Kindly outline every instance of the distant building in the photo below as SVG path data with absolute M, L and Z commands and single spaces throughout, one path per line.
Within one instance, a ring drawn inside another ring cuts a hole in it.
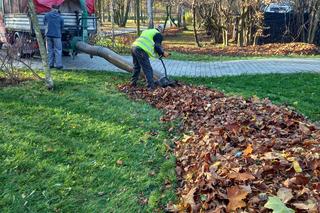
M 263 11 L 266 13 L 288 13 L 293 12 L 293 7 L 288 3 L 271 3 L 270 5 L 266 6 L 265 10 Z
M 265 36 L 261 43 L 264 43 L 291 42 L 295 36 L 294 29 L 294 10 L 292 6 L 288 3 L 271 3 L 264 8 L 264 36 Z

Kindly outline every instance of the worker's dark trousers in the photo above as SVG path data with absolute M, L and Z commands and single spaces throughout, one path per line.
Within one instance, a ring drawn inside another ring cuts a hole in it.
M 47 51 L 48 52 L 49 66 L 52 67 L 54 66 L 54 62 L 56 62 L 56 66 L 57 68 L 61 68 L 63 66 L 62 63 L 62 43 L 61 38 L 46 37 Z
M 146 77 L 147 81 L 147 87 L 153 89 L 155 85 L 154 86 L 153 75 L 153 70 L 151 65 L 150 62 L 148 54 L 142 49 L 139 47 L 133 47 L 132 50 L 132 54 L 134 67 L 134 71 L 132 77 L 132 83 L 135 84 L 136 84 L 139 78 L 140 72 L 141 68 L 142 69 Z

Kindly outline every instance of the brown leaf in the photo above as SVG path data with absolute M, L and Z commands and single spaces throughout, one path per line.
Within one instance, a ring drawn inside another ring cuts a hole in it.
M 309 135 L 311 132 L 307 125 L 304 123 L 300 122 L 299 125 L 300 132 L 301 130 L 304 134 Z
M 119 165 L 123 165 L 123 161 L 121 160 L 117 160 L 116 164 L 117 162 L 117 165 L 121 166 Z
M 310 199 L 308 200 L 307 201 L 302 203 L 302 202 L 293 203 L 292 205 L 296 207 L 297 209 L 304 210 L 308 211 L 308 213 L 317 213 L 318 211 L 317 205 L 317 201 L 315 201 Z
M 246 203 L 242 200 L 245 199 L 247 197 L 248 193 L 249 192 L 247 192 L 239 187 L 240 186 L 232 186 L 234 187 L 227 188 L 227 194 L 229 202 L 227 206 L 227 210 L 230 211 L 234 211 L 238 209 L 246 206 Z
M 228 178 L 233 179 L 235 179 L 237 181 L 241 181 L 254 180 L 255 178 L 252 174 L 245 172 L 243 173 L 230 173 L 228 174 Z
M 303 175 L 296 175 L 295 177 L 288 179 L 284 182 L 284 186 L 291 188 L 292 188 L 292 186 L 302 185 L 306 185 L 309 181 L 309 179 Z
M 196 204 L 194 199 L 194 195 L 197 190 L 197 187 L 195 187 L 191 189 L 187 195 L 183 197 L 184 203 L 184 204 L 187 208 L 190 207 L 192 211 L 192 212 L 197 210 Z
M 293 197 L 292 193 L 292 189 L 286 188 L 280 188 L 277 193 L 277 196 L 285 203 L 286 203 L 292 199 Z

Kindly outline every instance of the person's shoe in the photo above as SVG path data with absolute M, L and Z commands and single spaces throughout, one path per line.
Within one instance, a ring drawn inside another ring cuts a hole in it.
M 59 70 L 63 69 L 63 66 L 60 66 L 58 67 L 55 68 Z

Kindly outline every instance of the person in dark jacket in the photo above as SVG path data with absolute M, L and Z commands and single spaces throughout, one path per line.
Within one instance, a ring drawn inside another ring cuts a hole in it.
M 62 33 L 64 25 L 64 21 L 60 14 L 58 5 L 53 5 L 51 11 L 45 14 L 44 21 L 44 25 L 46 26 L 46 30 L 45 32 L 47 48 L 50 68 L 54 68 L 54 64 L 56 61 L 56 67 L 57 69 L 61 69 L 63 68 L 62 61 L 62 40 L 61 42 Z
M 153 70 L 149 58 L 155 58 L 156 52 L 159 56 L 168 57 L 169 53 L 165 52 L 161 46 L 163 39 L 162 32 L 164 28 L 160 25 L 154 29 L 150 29 L 143 31 L 139 38 L 132 44 L 132 51 L 131 49 L 133 59 L 134 69 L 131 82 L 131 86 L 136 87 L 137 83 L 140 73 L 141 68 L 146 76 L 147 82 L 147 89 L 152 90 L 156 87 L 153 78 Z

